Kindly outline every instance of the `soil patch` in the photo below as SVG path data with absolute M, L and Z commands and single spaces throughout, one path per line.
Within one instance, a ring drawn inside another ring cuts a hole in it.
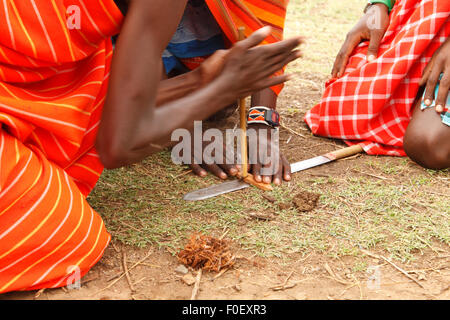
M 320 194 L 318 194 L 306 191 L 302 191 L 294 196 L 293 200 L 294 204 L 298 211 L 304 212 L 308 212 L 314 210 L 316 207 L 318 203 L 319 197 L 320 199 Z

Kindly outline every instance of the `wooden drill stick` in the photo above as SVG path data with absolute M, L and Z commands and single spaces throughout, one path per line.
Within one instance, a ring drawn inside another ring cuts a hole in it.
M 262 182 L 258 182 L 254 179 L 253 175 L 248 173 L 248 161 L 247 142 L 247 138 L 246 134 L 247 130 L 247 118 L 246 101 L 244 97 L 238 101 L 240 115 L 241 143 L 241 149 L 242 169 L 241 173 L 238 174 L 238 178 L 242 179 L 246 182 L 262 190 L 268 191 L 273 190 L 272 184 L 267 184 Z M 239 41 L 244 40 L 245 38 L 245 27 L 238 27 L 239 37 Z
M 241 140 L 241 150 L 242 168 L 241 177 L 245 179 L 248 175 L 248 163 L 247 144 L 246 129 L 247 121 L 246 106 L 246 102 L 245 98 L 241 98 L 238 103 L 239 103 L 240 118 Z M 244 40 L 245 36 L 245 27 L 239 27 L 238 29 L 239 37 L 239 41 Z

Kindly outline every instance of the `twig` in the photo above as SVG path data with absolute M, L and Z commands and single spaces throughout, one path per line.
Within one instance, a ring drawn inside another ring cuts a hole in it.
M 283 284 L 274 286 L 272 287 L 270 287 L 270 289 L 275 290 L 281 287 L 281 288 L 286 286 L 288 282 L 292 275 L 293 275 L 294 271 L 291 271 L 287 278 L 285 280 Z
M 358 229 L 360 228 L 360 224 L 359 217 L 353 210 L 353 209 L 349 203 L 344 199 L 342 198 L 344 197 L 340 197 L 344 203 L 345 203 L 356 220 Z
M 275 287 L 270 288 L 274 291 L 280 291 L 292 288 L 296 286 L 298 284 L 296 283 L 290 283 L 292 284 L 276 287 Z
M 38 299 L 45 290 L 47 288 L 43 288 L 41 289 L 35 294 L 34 299 Z
M 193 172 L 193 170 L 190 170 L 186 171 L 172 178 L 175 179 L 176 179 L 186 175 Z
M 347 285 L 356 285 L 356 283 L 352 283 L 344 280 L 337 276 L 328 264 L 329 263 L 325 263 L 324 267 L 325 269 L 330 275 L 332 279 L 342 284 Z
M 130 277 L 128 268 L 126 258 L 126 252 L 125 252 L 122 247 L 122 259 L 123 269 L 129 286 L 132 293 L 136 292 L 132 282 Z
M 226 269 L 223 269 L 216 275 L 210 280 L 213 281 L 220 277 L 221 276 L 227 271 L 230 269 L 228 268 L 224 268 Z
M 273 220 L 275 218 L 274 216 L 270 214 L 266 214 L 254 212 L 250 212 L 246 214 L 251 218 L 263 220 Z
M 425 288 L 420 282 L 410 275 L 409 274 L 409 273 L 402 269 L 385 257 L 383 256 L 377 255 L 363 249 L 360 249 L 362 252 L 370 256 L 378 259 L 382 259 L 384 260 L 405 276 L 414 282 L 423 289 L 425 289 Z
M 288 127 L 283 124 L 280 124 L 280 126 L 288 131 L 293 134 L 297 135 L 301 137 L 306 138 L 306 136 L 300 133 L 295 131 L 292 129 Z
M 155 268 L 161 268 L 161 266 L 147 263 L 141 263 L 141 265 Z
M 223 240 L 223 238 L 227 235 L 230 230 L 231 229 L 227 229 L 219 238 L 219 240 Z
M 99 277 L 97 276 L 89 279 L 82 279 L 81 283 L 81 287 L 82 286 L 92 281 L 99 279 Z
M 90 295 L 91 296 L 95 295 L 111 287 L 121 279 L 125 276 L 125 272 L 121 274 L 117 279 L 107 286 Z M 143 262 L 153 253 L 153 249 L 150 249 L 146 256 L 141 260 L 139 261 L 129 268 L 127 273 Z
M 143 277 L 143 278 L 133 283 L 133 287 L 134 286 L 146 279 L 147 279 L 147 277 Z
M 356 170 L 356 169 L 351 170 L 357 173 L 363 174 L 379 179 L 383 180 L 387 180 L 387 178 L 380 176 L 365 172 Z
M 196 300 L 196 299 L 200 285 L 202 273 L 202 269 L 200 268 L 198 271 L 195 284 L 194 285 L 193 292 L 192 290 L 191 300 Z

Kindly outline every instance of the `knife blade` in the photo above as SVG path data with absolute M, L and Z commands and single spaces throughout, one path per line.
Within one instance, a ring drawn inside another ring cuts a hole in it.
M 301 161 L 291 164 L 291 173 L 295 173 L 301 171 L 315 167 L 346 157 L 362 152 L 363 148 L 358 145 L 350 147 L 333 152 L 328 153 L 324 155 Z M 194 201 L 203 200 L 223 194 L 232 192 L 250 187 L 249 184 L 241 180 L 235 180 L 228 182 L 226 182 L 209 187 L 197 190 L 186 194 L 183 199 L 189 201 Z

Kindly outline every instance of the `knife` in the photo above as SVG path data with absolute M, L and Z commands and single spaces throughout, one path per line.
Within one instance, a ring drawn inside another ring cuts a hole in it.
M 291 164 L 291 173 L 297 172 L 322 165 L 333 161 L 351 156 L 359 153 L 363 151 L 362 146 L 358 145 L 349 147 L 309 159 Z M 234 180 L 229 182 L 226 182 L 191 192 L 186 194 L 183 199 L 187 201 L 196 201 L 203 200 L 249 187 L 251 185 L 241 180 Z

